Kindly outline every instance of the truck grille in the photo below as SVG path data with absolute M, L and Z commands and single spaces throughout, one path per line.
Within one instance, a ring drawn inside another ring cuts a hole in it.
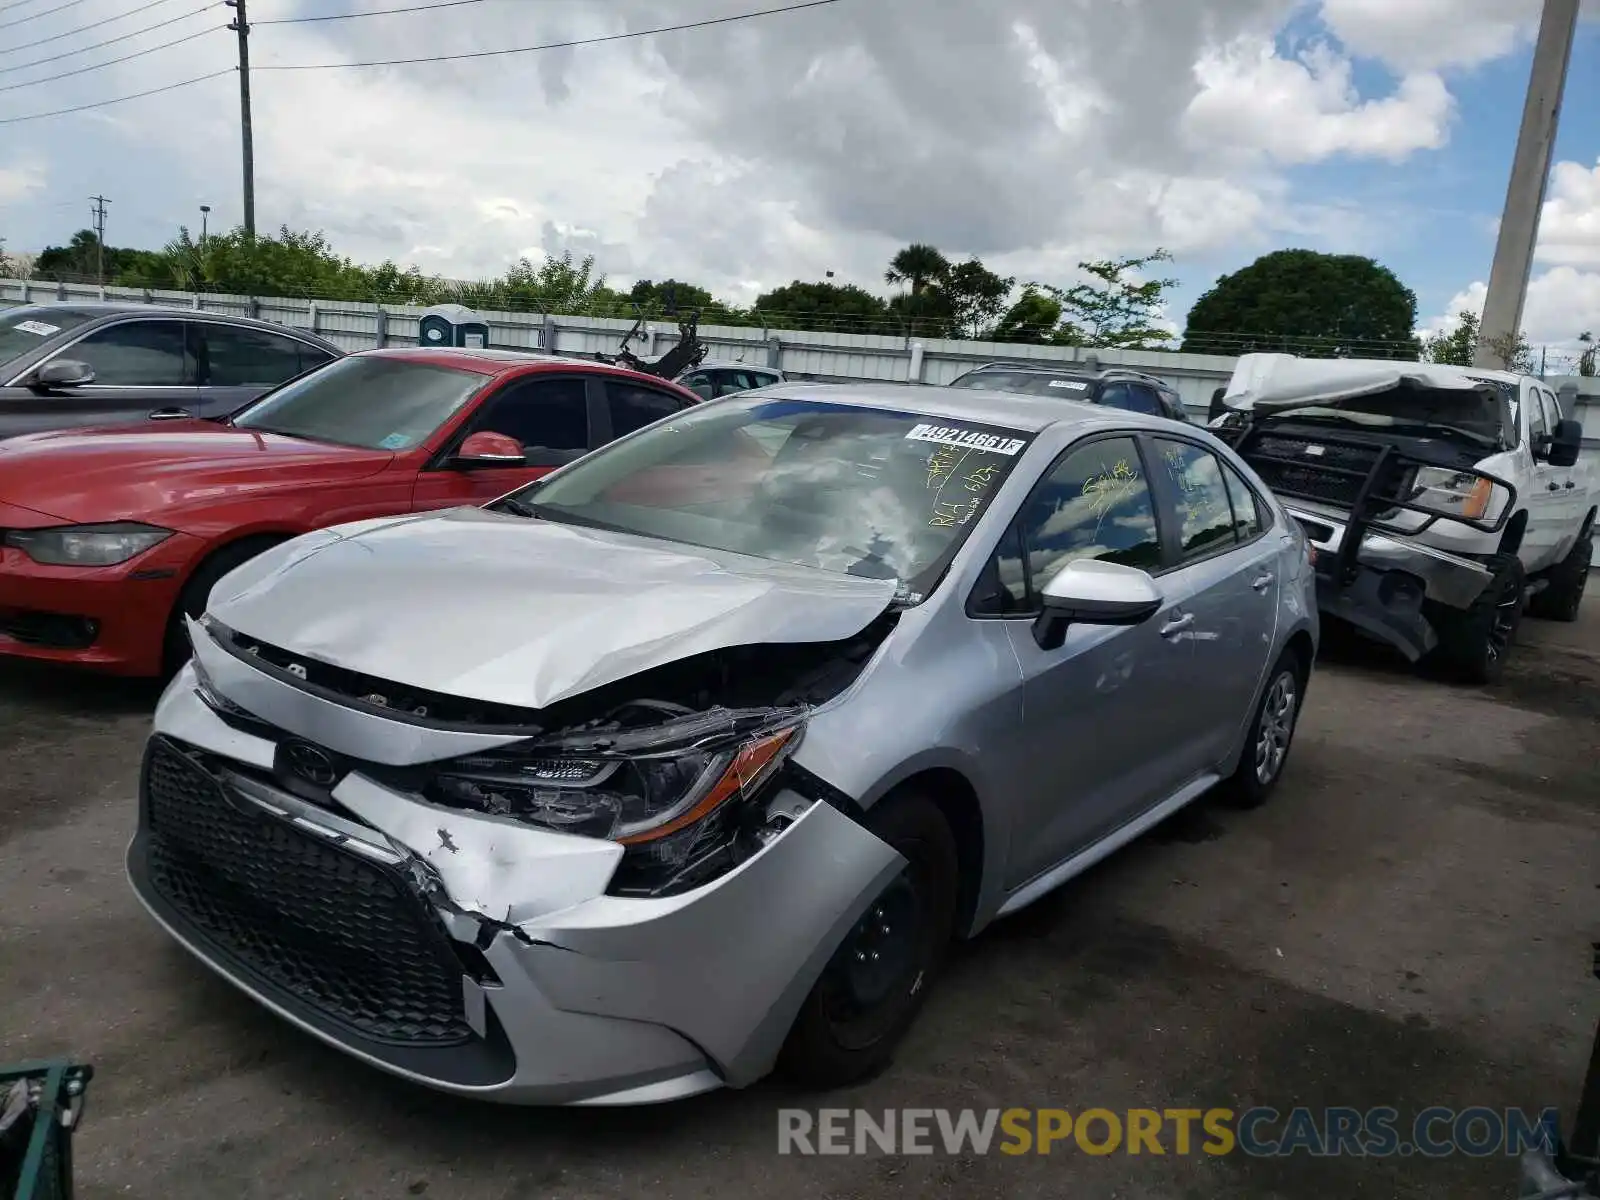
M 1249 440 L 1239 451 L 1271 490 L 1286 497 L 1326 503 L 1349 509 L 1356 503 L 1366 479 L 1379 458 L 1382 448 L 1282 434 L 1266 434 Z M 1320 453 L 1307 454 L 1308 447 L 1320 447 Z
M 402 881 L 377 865 L 271 815 L 238 807 L 224 795 L 222 784 L 173 742 L 157 737 L 146 753 L 143 788 L 150 885 L 211 945 L 332 1020 L 370 1038 L 411 1045 L 453 1045 L 474 1037 L 464 1013 L 462 968 L 430 913 Z

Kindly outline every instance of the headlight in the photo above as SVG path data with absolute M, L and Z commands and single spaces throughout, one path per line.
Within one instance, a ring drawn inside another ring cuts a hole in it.
M 1422 467 L 1416 471 L 1408 501 L 1440 515 L 1472 521 L 1492 520 L 1505 498 L 1504 489 L 1498 487 L 1489 479 L 1471 472 L 1454 471 L 1446 468 Z
M 21 551 L 40 564 L 94 567 L 120 564 L 150 549 L 170 537 L 173 531 L 135 522 L 118 522 L 105 524 L 53 527 L 10 531 L 5 534 L 4 543 Z
M 538 738 L 489 754 L 460 758 L 441 765 L 428 786 L 435 802 L 513 817 L 556 831 L 666 850 L 669 842 L 690 854 L 699 838 L 673 836 L 691 831 L 735 800 L 749 796 L 771 776 L 795 745 L 801 725 L 796 713 L 717 710 L 674 718 L 648 727 Z

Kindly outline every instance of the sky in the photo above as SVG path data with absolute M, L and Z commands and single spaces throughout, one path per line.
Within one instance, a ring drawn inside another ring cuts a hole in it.
M 837 0 L 814 8 L 598 45 L 393 67 L 284 69 L 500 50 L 747 13 L 791 0 L 249 0 L 258 228 L 322 229 L 339 251 L 361 261 L 393 260 L 459 280 L 496 274 L 521 255 L 591 254 L 613 285 L 669 276 L 696 282 L 735 304 L 794 279 L 854 282 L 883 293 L 886 261 L 907 242 L 931 242 L 953 258 L 975 255 L 1003 275 L 1070 285 L 1082 259 L 1172 252 L 1169 317 L 1176 325 L 1216 278 L 1275 248 L 1298 247 L 1376 257 L 1416 292 L 1424 330 L 1481 304 L 1525 93 L 1540 0 Z M 108 197 L 108 243 L 157 249 L 209 204 L 212 230 L 241 220 L 238 78 L 230 8 L 203 0 L 0 0 L 0 237 L 7 252 L 35 251 L 88 225 L 90 195 Z M 1531 341 L 1563 354 L 1585 328 L 1600 336 L 1600 0 L 1584 0 L 1524 323 Z M 9 121 L 163 87 L 216 72 L 216 78 L 141 98 L 44 119 Z M 335 20 L 301 19 L 431 4 L 425 11 Z

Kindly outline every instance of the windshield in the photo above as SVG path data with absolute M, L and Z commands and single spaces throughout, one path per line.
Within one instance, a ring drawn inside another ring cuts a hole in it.
M 64 331 L 72 329 L 91 319 L 90 315 L 70 310 L 60 310 L 31 305 L 0 311 L 0 363 L 8 362 L 40 348 L 49 339 Z
M 1341 400 L 1336 404 L 1295 407 L 1268 414 L 1290 420 L 1316 420 L 1468 442 L 1487 448 L 1498 448 L 1513 442 L 1506 432 L 1511 420 L 1505 396 L 1497 389 L 1491 391 L 1407 386 Z
M 487 379 L 483 374 L 392 358 L 353 356 L 339 359 L 286 384 L 233 417 L 235 427 L 357 447 L 401 451 L 421 444 L 458 412 Z
M 899 580 L 903 601 L 918 602 L 936 585 L 962 542 L 1031 439 L 1023 432 L 967 421 L 944 421 L 902 412 L 812 401 L 732 397 L 687 410 L 677 417 L 598 451 L 501 505 L 512 511 L 858 576 Z
M 955 388 L 1003 391 L 1035 395 L 1049 395 L 1061 398 L 1085 398 L 1091 384 L 1081 376 L 1067 372 L 1057 373 L 1019 370 L 980 370 L 963 375 L 950 385 Z

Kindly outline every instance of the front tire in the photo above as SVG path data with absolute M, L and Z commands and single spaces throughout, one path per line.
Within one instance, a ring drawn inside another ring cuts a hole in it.
M 868 907 L 834 954 L 802 1006 L 781 1052 L 778 1067 L 783 1076 L 804 1086 L 826 1089 L 847 1085 L 876 1073 L 891 1061 L 894 1050 L 919 1011 L 953 936 L 960 874 L 955 841 L 948 822 L 935 804 L 916 793 L 903 793 L 885 801 L 868 816 L 871 830 L 907 858 L 905 868 Z
M 1223 795 L 1235 808 L 1252 809 L 1263 806 L 1277 788 L 1287 762 L 1303 701 L 1309 669 L 1295 650 L 1287 648 L 1274 665 L 1260 699 L 1235 774 L 1224 783 Z
M 280 542 L 281 538 L 256 537 L 245 539 L 222 548 L 203 561 L 185 584 L 168 622 L 163 653 L 163 673 L 169 679 L 188 661 L 192 651 L 184 621 L 185 617 L 196 618 L 203 614 L 213 588 L 226 575 L 247 561 Z
M 1526 580 L 1521 561 L 1513 554 L 1497 554 L 1487 562 L 1492 572 L 1491 580 L 1477 600 L 1467 610 L 1442 613 L 1437 619 L 1438 645 L 1431 656 L 1448 674 L 1466 684 L 1485 685 L 1497 683 L 1503 673 L 1505 661 L 1516 638 L 1525 605 Z
M 1568 622 L 1575 621 L 1578 616 L 1592 561 L 1593 539 L 1592 530 L 1586 530 L 1563 561 L 1550 571 L 1547 587 L 1533 598 L 1528 607 L 1528 614 L 1533 617 Z

